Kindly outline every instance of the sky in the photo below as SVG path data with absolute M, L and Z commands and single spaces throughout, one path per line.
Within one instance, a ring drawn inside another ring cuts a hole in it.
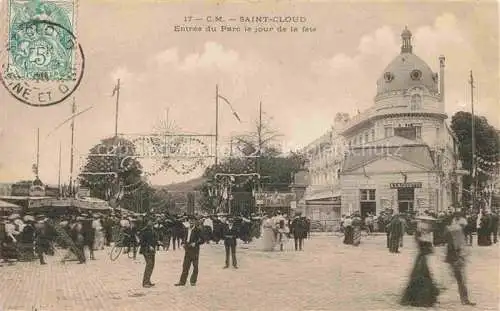
M 414 2 L 341 2 L 337 1 L 307 2 L 281 1 L 274 2 L 242 1 L 238 3 L 190 1 L 98 1 L 86 0 L 79 3 L 77 14 L 77 37 L 85 52 L 86 64 L 82 83 L 73 94 L 79 110 L 93 106 L 90 110 L 75 119 L 75 172 L 81 166 L 88 150 L 103 138 L 114 134 L 115 100 L 111 95 L 117 78 L 121 80 L 120 105 L 118 128 L 120 133 L 150 133 L 165 117 L 166 111 L 179 132 L 215 134 L 215 89 L 217 84 L 220 94 L 229 100 L 242 121 L 236 120 L 227 105 L 220 104 L 219 128 L 222 144 L 226 144 L 230 136 L 252 131 L 258 115 L 259 102 L 262 102 L 265 120 L 282 135 L 279 140 L 286 151 L 303 147 L 331 128 L 336 112 L 356 113 L 372 106 L 376 90 L 376 80 L 382 75 L 387 64 L 400 53 L 400 33 L 407 25 L 413 34 L 413 52 L 427 62 L 434 72 L 439 70 L 438 56 L 446 56 L 445 88 L 446 110 L 450 115 L 459 110 L 470 111 L 469 71 L 473 70 L 477 85 L 475 111 L 500 129 L 499 94 L 498 8 L 496 2 Z M 0 183 L 33 178 L 32 165 L 36 160 L 36 129 L 40 128 L 40 178 L 47 183 L 57 183 L 59 144 L 62 145 L 62 181 L 69 180 L 70 136 L 69 123 L 54 131 L 55 127 L 71 115 L 71 99 L 51 107 L 30 107 L 16 100 L 2 87 L 0 91 Z M 226 32 L 174 32 L 174 25 L 186 26 L 229 25 L 206 22 L 206 16 L 240 19 L 240 17 L 261 16 L 300 16 L 306 19 L 305 26 L 315 28 L 315 32 L 268 32 L 264 33 Z M 153 184 L 166 184 L 189 179 L 200 173 L 201 169 L 181 177 L 171 172 L 159 174 L 150 179 Z M 2 6 L 1 31 L 6 30 L 5 5 L 7 0 L 0 0 Z M 188 24 L 184 22 L 185 16 L 205 19 Z

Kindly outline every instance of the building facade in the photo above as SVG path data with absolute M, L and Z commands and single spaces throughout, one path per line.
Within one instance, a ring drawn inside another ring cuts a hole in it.
M 358 211 L 364 216 L 368 213 L 376 214 L 385 209 L 392 209 L 403 213 L 421 210 L 444 210 L 458 204 L 462 188 L 461 177 L 465 172 L 461 170 L 461 163 L 458 158 L 457 140 L 447 122 L 444 91 L 445 59 L 443 55 L 439 57 L 439 73 L 435 72 L 421 59 L 413 53 L 411 32 L 406 27 L 401 36 L 402 40 L 401 51 L 381 74 L 377 82 L 377 93 L 374 99 L 374 104 L 367 110 L 351 118 L 344 114 L 337 114 L 334 125 L 330 131 L 310 144 L 306 149 L 309 158 L 308 169 L 310 183 L 301 202 L 311 216 L 333 219 Z

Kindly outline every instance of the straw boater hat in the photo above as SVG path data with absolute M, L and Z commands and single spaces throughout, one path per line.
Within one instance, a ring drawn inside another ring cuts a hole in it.
M 25 217 L 24 215 L 23 221 L 26 222 L 34 222 L 35 220 L 35 218 L 31 215 L 26 215 Z
M 9 216 L 8 219 L 11 220 L 19 219 L 20 217 L 20 215 L 18 214 L 13 214 Z
M 37 222 L 44 222 L 48 219 L 44 216 L 46 215 L 37 215 L 35 218 Z

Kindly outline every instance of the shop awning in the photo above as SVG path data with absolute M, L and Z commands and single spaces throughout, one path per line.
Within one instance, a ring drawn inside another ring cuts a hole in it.
M 315 192 L 308 194 L 307 194 L 303 197 L 306 202 L 315 200 L 328 201 L 338 201 L 340 204 L 340 192 L 327 191 L 324 191 L 320 192 Z
M 11 212 L 15 211 L 19 211 L 23 208 L 15 204 L 0 200 L 0 210 L 7 211 L 11 211 Z

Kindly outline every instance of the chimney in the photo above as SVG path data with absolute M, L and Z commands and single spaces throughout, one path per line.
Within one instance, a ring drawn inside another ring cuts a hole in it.
M 445 97 L 444 82 L 444 73 L 445 63 L 445 59 L 444 55 L 442 55 L 439 57 L 440 67 L 439 81 L 440 85 L 439 88 L 440 96 L 440 100 L 443 104 L 444 102 Z

